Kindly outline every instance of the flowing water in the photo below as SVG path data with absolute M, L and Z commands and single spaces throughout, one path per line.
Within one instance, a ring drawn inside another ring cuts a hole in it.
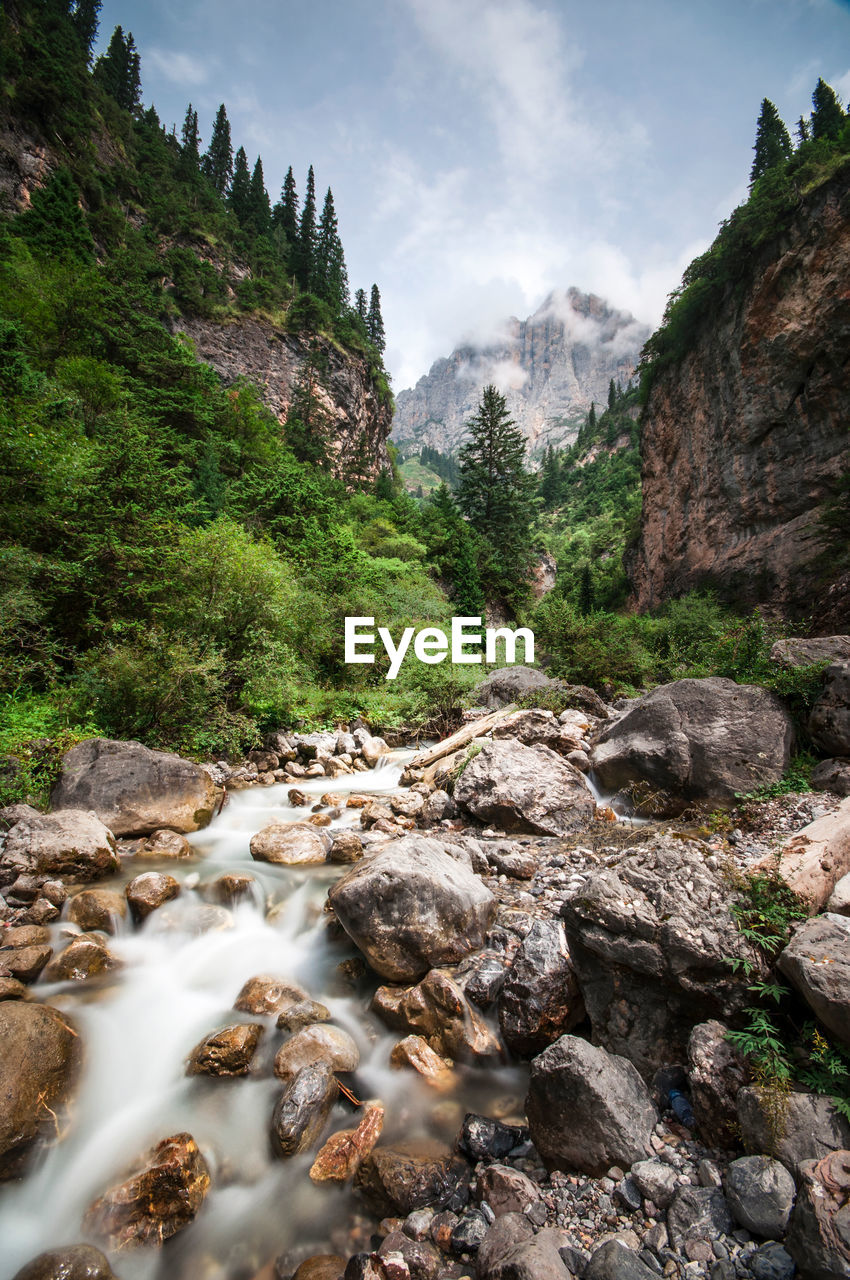
M 315 1252 L 351 1253 L 365 1245 L 370 1229 L 362 1226 L 363 1208 L 351 1190 L 314 1186 L 307 1175 L 314 1154 L 284 1160 L 272 1154 L 269 1141 L 270 1118 L 282 1085 L 271 1073 L 271 1060 L 282 1039 L 274 1020 L 234 1012 L 232 1004 L 246 979 L 263 972 L 293 979 L 329 1008 L 333 1021 L 354 1036 L 362 1057 L 354 1082 L 358 1098 L 379 1098 L 387 1108 L 383 1141 L 426 1136 L 453 1142 L 466 1109 L 512 1118 L 521 1112 L 526 1076 L 523 1067 L 503 1065 L 459 1071 L 456 1092 L 437 1095 L 412 1072 L 389 1068 L 389 1053 L 395 1039 L 368 1010 L 376 979 L 353 986 L 337 969 L 354 948 L 329 936 L 323 907 L 329 885 L 344 870 L 326 865 L 294 870 L 251 860 L 250 836 L 273 820 L 302 821 L 311 810 L 288 805 L 288 784 L 237 792 L 209 828 L 190 837 L 199 856 L 190 862 L 144 864 L 133 858 L 114 888 L 153 865 L 182 880 L 182 895 L 152 914 L 140 929 L 127 924 L 109 946 L 123 967 L 100 983 L 38 985 L 38 998 L 72 1014 L 85 1045 L 85 1067 L 68 1134 L 23 1181 L 0 1189 L 0 1280 L 9 1280 L 23 1263 L 43 1250 L 82 1241 L 81 1218 L 91 1201 L 126 1175 L 140 1154 L 162 1138 L 186 1130 L 195 1137 L 210 1166 L 213 1185 L 198 1219 L 160 1250 L 134 1250 L 113 1260 L 121 1280 L 248 1280 L 272 1257 L 291 1250 L 297 1259 Z M 250 1076 L 235 1080 L 185 1076 L 186 1057 L 201 1039 L 224 1026 L 244 1021 L 263 1021 L 268 1027 Z M 254 897 L 231 908 L 218 927 L 199 932 L 198 917 L 206 886 L 220 874 L 249 871 L 255 881 Z M 394 753 L 373 770 L 335 779 L 300 780 L 297 787 L 316 799 L 326 791 L 390 792 L 397 788 L 407 753 Z M 355 1126 L 356 1116 L 342 1100 L 333 1113 L 333 1129 Z M 346 808 L 333 826 L 356 825 L 360 811 Z M 72 925 L 54 925 L 56 950 Z

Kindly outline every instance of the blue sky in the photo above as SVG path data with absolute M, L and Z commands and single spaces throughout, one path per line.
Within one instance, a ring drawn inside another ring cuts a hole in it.
M 388 338 L 387 361 L 397 391 L 411 384 L 464 336 L 486 337 L 507 314 L 528 315 L 550 289 L 577 285 L 654 324 L 688 261 L 711 241 L 719 223 L 745 195 L 760 99 L 772 98 L 790 129 L 809 107 L 813 85 L 822 74 L 846 102 L 850 94 L 850 4 L 831 0 L 602 0 L 591 5 L 565 0 L 263 0 L 103 0 L 100 47 L 117 23 L 132 31 L 141 54 L 144 102 L 155 104 L 164 123 L 180 125 L 189 100 L 198 109 L 204 142 L 219 102 L 226 102 L 235 144 L 245 146 L 251 165 L 259 152 L 273 200 L 290 163 L 302 194 L 307 167 L 314 164 L 320 199 L 329 184 L 333 190 L 353 288 L 379 283 Z

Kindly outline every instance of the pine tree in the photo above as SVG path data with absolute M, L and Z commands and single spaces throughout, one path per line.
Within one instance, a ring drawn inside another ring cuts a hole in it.
M 366 291 L 362 288 L 358 288 L 355 294 L 355 298 L 354 307 L 356 314 L 359 318 L 366 326 L 368 307 L 367 309 Z
M 321 350 L 317 342 L 313 341 L 306 359 L 294 384 L 292 400 L 287 413 L 285 428 L 286 441 L 299 461 L 327 467 L 329 462 L 329 443 L 331 432 L 331 418 L 321 399 L 322 375 L 327 369 L 327 358 Z
M 823 79 L 819 78 L 812 97 L 811 132 L 813 140 L 826 139 L 832 141 L 836 140 L 845 122 L 846 118 L 835 92 Z
M 258 156 L 251 176 L 248 200 L 248 207 L 246 221 L 248 228 L 258 235 L 266 235 L 271 229 L 271 209 L 269 197 L 265 187 L 262 163 L 261 157 Z
M 578 600 L 578 610 L 585 617 L 594 611 L 595 595 L 590 565 L 586 562 L 582 567 L 580 574 Z
M 77 0 L 71 17 L 73 25 L 86 52 L 87 60 L 91 60 L 92 51 L 99 27 L 99 15 L 103 0 Z
M 311 164 L 308 171 L 305 199 L 299 224 L 295 254 L 295 275 L 300 288 L 306 292 L 312 292 L 315 283 L 317 235 L 315 185 L 314 171 Z
M 797 127 L 795 131 L 797 136 L 797 146 L 801 147 L 804 142 L 808 142 L 812 135 L 809 127 L 809 123 L 805 116 L 801 116 L 797 123 Z
M 617 395 L 615 383 L 613 378 L 610 379 L 608 393 L 608 410 L 611 411 L 615 408 Z
M 545 455 L 540 477 L 539 490 L 540 496 L 546 508 L 550 509 L 555 506 L 559 498 L 560 482 L 560 458 L 550 443 Z
M 26 240 L 52 259 L 91 262 L 94 258 L 94 246 L 83 211 L 80 206 L 80 193 L 68 169 L 60 168 L 55 171 L 46 185 L 33 191 L 29 208 L 20 217 L 18 227 Z
M 233 174 L 228 194 L 228 204 L 240 223 L 244 226 L 249 216 L 251 207 L 251 176 L 248 168 L 247 157 L 244 147 L 240 146 L 236 153 Z
M 181 131 L 182 153 L 189 169 L 195 169 L 199 163 L 199 152 L 200 142 L 198 122 L 198 112 L 194 110 L 191 103 L 189 103 Z
M 274 222 L 283 232 L 290 250 L 296 246 L 298 235 L 298 197 L 292 167 L 289 166 L 282 188 L 280 201 L 275 206 L 273 213 Z
M 594 402 L 591 402 L 591 404 L 587 420 L 587 426 L 588 436 L 595 432 L 597 424 L 597 420 Z
M 139 57 L 131 31 L 125 36 L 122 27 L 115 27 L 105 54 L 101 54 L 94 66 L 94 78 L 119 105 L 129 111 L 137 111 L 141 103 L 142 87 Z
M 315 291 L 319 297 L 328 303 L 335 315 L 340 315 L 349 305 L 348 277 L 342 244 L 338 232 L 338 226 L 331 189 L 328 187 L 318 228 L 316 256 L 316 282 Z
M 788 159 L 792 152 L 791 141 L 786 127 L 773 103 L 765 98 L 762 102 L 757 125 L 755 141 L 753 149 L 755 154 L 750 176 L 751 186 L 768 170 Z
M 476 530 L 490 543 L 493 563 L 493 586 L 512 603 L 518 603 L 524 593 L 530 565 L 531 534 L 534 512 L 532 493 L 536 481 L 524 468 L 525 438 L 510 417 L 504 396 L 492 385 L 485 387 L 477 413 L 468 424 L 469 438 L 459 451 L 459 480 L 457 499 L 461 509 Z
M 366 320 L 368 339 L 380 354 L 384 352 L 386 343 L 384 326 L 381 311 L 381 302 L 379 290 L 377 284 L 373 284 L 371 289 L 370 302 Z
M 233 153 L 230 124 L 226 112 L 225 105 L 221 104 L 216 115 L 209 147 L 203 159 L 203 171 L 219 195 L 224 196 L 227 192 L 233 176 Z

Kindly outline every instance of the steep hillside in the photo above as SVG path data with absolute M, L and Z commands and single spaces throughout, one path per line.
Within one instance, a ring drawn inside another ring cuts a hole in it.
M 812 614 L 818 629 L 844 629 L 850 616 L 847 554 L 850 390 L 850 164 L 839 143 L 804 143 L 788 166 L 764 177 L 753 198 L 726 226 L 714 248 L 691 268 L 662 328 L 649 345 L 646 379 L 649 389 L 642 422 L 643 518 L 630 573 L 637 606 L 643 611 L 696 587 L 712 586 L 734 603 L 767 605 L 786 615 Z
M 602 299 L 573 289 L 552 292 L 539 309 L 527 320 L 508 319 L 501 338 L 485 347 L 459 346 L 448 358 L 438 360 L 413 389 L 399 393 L 391 438 L 407 453 L 423 443 L 454 453 L 464 436 L 468 420 L 476 410 L 482 386 L 494 382 L 506 396 L 511 415 L 529 440 L 529 452 L 538 453 L 550 444 L 569 444 L 574 440 L 592 401 L 605 402 L 610 381 L 627 382 L 649 330 L 627 313 L 614 310 Z

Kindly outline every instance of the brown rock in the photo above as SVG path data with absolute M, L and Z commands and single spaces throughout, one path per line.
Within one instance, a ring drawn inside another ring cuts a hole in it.
M 293 1280 L 341 1280 L 347 1261 L 339 1255 L 326 1254 L 328 1255 L 316 1255 L 303 1261 L 294 1272 Z
M 810 823 L 791 838 L 782 850 L 778 865 L 778 872 L 787 885 L 799 896 L 811 915 L 823 909 L 838 881 L 850 872 L 850 798 L 844 799 L 836 810 Z M 770 870 L 777 867 L 775 858 L 771 855 L 753 868 Z
M 450 1092 L 456 1084 L 456 1075 L 446 1063 L 430 1046 L 425 1038 L 420 1035 L 409 1035 L 395 1045 L 391 1051 L 390 1064 L 393 1068 L 399 1069 L 409 1067 L 416 1071 L 427 1083 L 440 1092 Z
M 145 856 L 167 859 L 181 859 L 194 857 L 195 851 L 182 834 L 173 830 L 162 828 L 153 832 L 144 843 L 141 850 Z
M 16 978 L 0 976 L 0 1001 L 15 1000 L 26 1000 L 31 998 L 27 986 Z
M 360 824 L 365 830 L 374 827 L 376 823 L 382 820 L 391 824 L 395 824 L 395 815 L 389 807 L 375 800 L 369 800 L 367 804 L 360 809 Z
M 13 1280 L 117 1280 L 108 1260 L 101 1251 L 88 1244 L 79 1244 L 73 1246 L 47 1251 L 39 1255 L 17 1272 Z
M 384 1107 L 377 1101 L 365 1103 L 362 1117 L 356 1129 L 343 1130 L 330 1136 L 319 1152 L 309 1172 L 312 1180 L 317 1183 L 344 1183 L 353 1177 L 362 1162 L 372 1151 L 381 1135 L 384 1119 Z
M 234 1004 L 234 1009 L 254 1015 L 268 1015 L 277 1014 L 308 999 L 307 993 L 300 986 L 285 979 L 271 975 L 257 975 L 247 980 L 240 991 Z
M 470 1176 L 469 1166 L 442 1144 L 432 1141 L 412 1141 L 384 1147 L 376 1147 L 360 1167 L 354 1183 L 363 1193 L 370 1205 L 380 1214 L 397 1213 L 405 1216 L 415 1209 L 427 1206 L 436 1208 L 461 1207 L 467 1201 Z
M 593 820 L 596 805 L 593 796 L 582 774 L 547 746 L 525 746 L 512 738 L 495 741 L 485 741 L 478 753 L 470 757 L 455 785 L 454 801 L 481 820 L 507 831 L 562 836 L 581 830 Z
M 499 1044 L 478 1010 L 467 999 L 462 989 L 450 974 L 433 968 L 419 984 L 408 989 L 379 987 L 371 1006 L 392 1029 L 422 1034 L 435 1052 L 457 1059 L 478 1059 L 498 1056 Z
M 321 813 L 312 813 L 307 819 L 308 823 L 316 827 L 322 828 L 331 826 L 332 819 L 329 814 Z
M 332 1070 L 326 1062 L 319 1061 L 304 1067 L 289 1079 L 274 1109 L 271 1128 L 273 1145 L 283 1157 L 290 1157 L 310 1149 L 317 1143 L 339 1094 L 337 1082 Z
M 737 1111 L 737 1094 L 748 1081 L 748 1072 L 744 1058 L 727 1037 L 727 1028 L 715 1019 L 695 1026 L 688 1042 L 688 1077 L 693 1110 L 701 1134 L 706 1142 L 715 1147 L 731 1148 L 737 1145 L 739 1134 Z
M 296 788 L 290 788 L 287 792 L 287 797 L 290 805 L 294 807 L 305 807 L 310 804 L 311 798 L 308 794 L 301 790 Z
M 308 823 L 273 823 L 253 836 L 250 843 L 251 856 L 256 860 L 285 865 L 295 865 L 325 862 L 331 842 L 329 837 Z
M 339 793 L 326 792 L 320 798 L 320 804 L 328 808 L 344 808 L 346 805 L 346 795 Z
M 0 1067 L 0 1181 L 20 1175 L 35 1145 L 57 1140 L 60 1135 L 62 1107 L 69 1101 L 77 1078 L 81 1059 L 81 1043 L 69 1020 L 56 1009 L 39 1004 L 8 1000 L 0 1003 L 0 1042 L 3 1046 Z
M 53 951 L 49 941 L 50 935 L 48 929 L 38 925 L 16 926 L 0 930 L 0 968 L 13 978 L 25 983 L 34 982 L 52 956 Z
M 191 1076 L 201 1074 L 220 1077 L 246 1076 L 250 1070 L 251 1062 L 265 1030 L 261 1024 L 238 1024 L 226 1027 L 204 1038 L 192 1051 L 189 1057 L 186 1074 Z
M 61 775 L 50 796 L 53 809 L 91 809 L 116 836 L 145 835 L 164 827 L 183 833 L 196 830 L 207 825 L 215 810 L 216 790 L 211 777 L 201 766 L 172 754 L 150 750 L 137 742 L 93 738 L 77 744 L 64 757 Z
M 325 1023 L 303 1028 L 292 1035 L 277 1052 L 274 1063 L 274 1073 L 283 1080 L 295 1075 L 303 1068 L 318 1062 L 325 1062 L 332 1071 L 350 1072 L 356 1070 L 360 1060 L 359 1050 L 351 1036 L 340 1028 Z
M 118 963 L 108 950 L 102 938 L 95 934 L 85 934 L 73 940 L 59 953 L 54 957 L 44 970 L 43 979 L 49 982 L 85 981 L 116 967 Z
M 217 877 L 210 887 L 210 892 L 213 898 L 222 905 L 229 906 L 244 900 L 251 900 L 256 882 L 252 876 L 239 874 L 228 873 Z
M 824 1026 L 846 1045 L 850 1043 L 850 919 L 845 916 L 831 915 L 809 919 L 796 928 L 790 942 L 777 959 L 777 965 L 784 976 L 788 978 Z
M 26 818 L 16 824 L 6 836 L 3 857 L 4 864 L 24 871 L 59 877 L 70 882 L 95 880 L 118 870 L 119 864 L 113 835 L 95 812 L 69 808 L 59 812 Z
M 84 1231 L 106 1242 L 110 1249 L 161 1244 L 190 1223 L 200 1210 L 210 1186 L 210 1175 L 205 1161 L 191 1135 L 181 1133 L 163 1140 L 147 1153 L 127 1180 L 113 1187 L 91 1205 L 83 1220 Z
M 70 901 L 67 908 L 67 918 L 85 931 L 100 930 L 113 936 L 118 931 L 118 922 L 125 919 L 127 914 L 127 902 L 124 896 L 116 891 L 104 889 L 87 889 L 75 895 Z
M 833 1099 L 825 1095 L 793 1091 L 779 1100 L 778 1112 L 776 1094 L 755 1085 L 740 1089 L 737 1096 L 737 1111 L 744 1150 L 757 1156 L 768 1152 L 782 1162 L 797 1179 L 804 1162 L 821 1160 L 834 1150 L 850 1148 L 850 1124 L 838 1110 Z
M 151 913 L 180 894 L 181 890 L 180 883 L 173 877 L 164 873 L 151 871 L 140 874 L 127 884 L 124 892 L 131 911 L 135 919 L 140 922 L 145 920 Z
M 818 1161 L 805 1161 L 799 1170 L 800 1183 L 785 1242 L 787 1250 L 800 1268 L 803 1275 L 823 1279 L 850 1276 L 850 1230 L 847 1222 L 850 1197 L 850 1150 L 838 1150 Z
M 311 1000 L 304 1000 L 282 1011 L 277 1018 L 277 1027 L 283 1031 L 295 1032 L 305 1027 L 330 1021 L 331 1017 L 330 1012 L 325 1005 Z
M 497 1217 L 510 1212 L 522 1213 L 541 1198 L 540 1187 L 519 1170 L 501 1164 L 491 1164 L 478 1174 L 476 1197 L 479 1202 L 485 1201 Z
M 329 855 L 329 861 L 335 864 L 343 865 L 352 864 L 358 861 L 363 855 L 363 845 L 359 836 L 351 831 L 340 831 L 334 835 Z

